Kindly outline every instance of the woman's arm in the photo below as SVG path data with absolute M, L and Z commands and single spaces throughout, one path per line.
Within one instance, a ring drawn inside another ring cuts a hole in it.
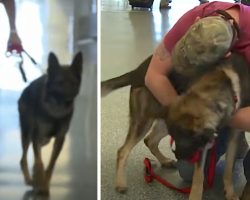
M 176 97 L 177 97 L 177 93 L 173 86 L 167 77 L 167 75 L 171 69 L 171 56 L 169 52 L 166 49 L 163 42 L 157 47 L 157 48 L 154 53 L 147 72 L 145 78 L 145 84 L 162 105 L 166 106 L 173 102 Z

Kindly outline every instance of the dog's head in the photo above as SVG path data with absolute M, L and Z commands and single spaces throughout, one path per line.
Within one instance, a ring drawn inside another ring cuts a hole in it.
M 80 87 L 82 71 L 83 60 L 81 51 L 77 53 L 72 62 L 71 65 L 60 65 L 59 61 L 54 53 L 50 53 L 48 59 L 48 68 L 47 72 L 48 76 L 47 83 L 46 82 L 47 93 L 57 99 L 59 99 L 62 101 L 71 101 L 75 98 L 79 91 Z
M 213 140 L 214 138 L 215 129 L 213 127 L 213 119 L 211 119 L 209 110 L 206 110 L 206 108 L 202 102 L 195 102 L 189 101 L 192 103 L 187 103 L 184 98 L 180 98 L 177 102 L 170 106 L 167 117 L 166 121 L 169 133 L 173 138 L 175 142 L 175 148 L 173 151 L 177 159 L 190 159 L 198 150 L 203 149 L 205 145 Z

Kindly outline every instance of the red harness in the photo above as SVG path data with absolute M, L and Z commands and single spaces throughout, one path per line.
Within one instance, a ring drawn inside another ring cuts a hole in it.
M 147 158 L 144 159 L 145 171 L 144 178 L 147 183 L 152 182 L 154 179 L 161 183 L 169 188 L 176 190 L 182 193 L 189 194 L 191 190 L 191 188 L 190 187 L 180 188 L 177 187 L 161 177 L 156 174 L 155 173 L 152 167 L 150 160 Z M 216 143 L 215 141 L 211 149 L 210 160 L 210 164 L 208 169 L 207 178 L 207 182 L 209 187 L 211 187 L 213 186 L 216 168 L 216 160 L 217 162 L 216 153 Z M 200 150 L 196 152 L 188 161 L 192 163 L 195 163 L 201 160 L 203 151 L 201 150 Z M 174 141 L 172 137 L 170 143 L 172 147 Z

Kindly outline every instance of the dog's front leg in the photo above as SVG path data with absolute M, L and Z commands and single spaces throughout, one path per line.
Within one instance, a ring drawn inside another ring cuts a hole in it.
M 195 163 L 194 168 L 194 172 L 193 177 L 191 190 L 189 198 L 189 200 L 201 200 L 202 198 L 203 191 L 204 177 L 204 170 L 207 158 L 208 150 L 212 148 L 213 144 L 213 142 L 211 143 L 207 143 L 203 150 L 202 156 L 200 161 Z
M 176 161 L 173 160 L 164 156 L 159 149 L 159 143 L 163 137 L 164 137 L 168 134 L 166 125 L 164 121 L 159 119 L 156 119 L 154 123 L 149 133 L 149 134 L 144 140 L 145 145 L 148 147 L 151 152 L 158 160 L 161 164 L 162 168 L 163 167 L 171 168 L 176 167 Z
M 53 149 L 49 164 L 46 170 L 46 174 L 47 182 L 49 183 L 51 179 L 51 178 L 54 168 L 56 161 L 60 153 L 64 143 L 65 137 L 66 136 L 59 136 L 57 137 L 56 137 L 54 142 Z
M 195 163 L 194 167 L 194 171 L 191 190 L 189 197 L 189 200 L 201 200 L 202 198 L 203 190 L 204 176 L 204 172 L 203 167 L 201 163 Z
M 125 167 L 130 153 L 136 144 L 145 136 L 152 124 L 152 120 L 146 119 L 139 119 L 141 120 L 131 118 L 129 130 L 126 140 L 122 147 L 118 150 L 117 155 L 117 159 L 116 180 L 116 190 L 121 193 L 125 193 L 127 190 L 127 184 L 125 172 Z
M 28 185 L 32 185 L 33 183 L 32 184 L 32 179 L 30 175 L 28 166 L 27 157 L 28 149 L 30 144 L 30 140 L 29 136 L 25 135 L 26 134 L 22 132 L 22 138 L 21 136 L 22 142 L 22 152 L 23 150 L 22 157 L 20 163 L 22 172 L 24 176 L 25 182 Z
M 48 195 L 49 193 L 49 192 L 45 179 L 45 173 L 43 164 L 42 159 L 41 151 L 41 147 L 38 141 L 38 139 L 34 139 L 33 142 L 33 146 L 35 161 L 33 169 L 33 186 L 36 193 Z
M 224 175 L 223 180 L 224 184 L 224 188 L 225 196 L 226 200 L 239 200 L 239 197 L 235 193 L 233 183 L 233 170 L 235 158 L 237 147 L 239 132 L 234 130 L 235 131 L 231 131 L 231 138 L 230 138 L 226 154 L 226 162 Z

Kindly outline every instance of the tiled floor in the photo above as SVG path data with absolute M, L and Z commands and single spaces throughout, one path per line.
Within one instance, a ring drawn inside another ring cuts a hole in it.
M 101 79 L 104 80 L 115 77 L 136 68 L 141 61 L 151 54 L 164 35 L 173 25 L 183 13 L 198 4 L 199 0 L 173 0 L 172 9 L 168 10 L 159 11 L 159 0 L 154 1 L 153 11 L 143 10 L 133 10 L 132 12 L 127 0 L 102 0 L 101 7 Z M 128 107 L 129 87 L 125 87 L 112 93 L 101 100 L 101 165 L 101 188 L 102 200 L 147 200 L 155 199 L 159 200 L 174 199 L 178 200 L 187 199 L 187 196 L 171 190 L 156 182 L 148 185 L 144 182 L 143 175 L 144 171 L 143 160 L 145 157 L 154 158 L 141 141 L 133 150 L 128 160 L 127 171 L 128 190 L 126 194 L 118 194 L 115 190 L 115 174 L 117 149 L 124 143 L 128 128 Z M 218 168 L 215 188 L 205 193 L 204 199 L 209 200 L 219 200 L 223 199 L 223 193 L 221 176 L 223 167 L 223 162 L 221 162 Z M 242 162 L 239 161 L 235 170 L 235 177 L 238 193 L 245 181 L 242 172 Z M 162 168 L 157 171 L 174 183 L 178 184 L 182 183 L 176 171 L 164 171 Z M 168 139 L 163 139 L 160 145 L 160 149 L 169 157 L 173 157 L 168 144 Z
M 74 22 L 75 17 L 74 8 L 74 2 L 82 4 L 82 1 L 52 0 L 43 1 L 37 0 L 17 0 L 17 28 L 23 43 L 25 50 L 33 56 L 35 60 L 39 63 L 38 67 L 34 66 L 24 55 L 24 67 L 29 81 L 31 81 L 45 71 L 47 66 L 47 56 L 50 51 L 54 51 L 58 56 L 61 63 L 67 63 L 71 62 L 74 51 L 82 50 L 84 54 L 84 71 L 81 91 L 76 101 L 75 110 L 69 133 L 68 133 L 65 145 L 58 159 L 51 184 L 51 194 L 50 199 L 55 200 L 66 200 L 97 199 L 97 159 L 96 106 L 96 73 L 97 69 L 96 64 L 96 41 L 90 40 L 91 42 L 86 45 L 81 45 L 76 42 L 82 38 L 73 38 Z M 20 135 L 17 108 L 17 101 L 23 88 L 27 85 L 23 83 L 16 65 L 17 60 L 11 57 L 6 59 L 5 55 L 6 43 L 9 31 L 7 22 L 7 18 L 2 5 L 0 6 L 0 22 L 1 26 L 0 37 L 0 78 L 0 199 L 4 200 L 35 199 L 29 191 L 32 188 L 25 186 L 19 165 L 21 150 Z M 43 149 L 43 158 L 47 164 L 52 146 L 52 142 L 50 145 Z M 30 149 L 29 156 L 30 169 L 33 162 L 33 153 Z M 83 28 L 78 31 L 85 31 Z

